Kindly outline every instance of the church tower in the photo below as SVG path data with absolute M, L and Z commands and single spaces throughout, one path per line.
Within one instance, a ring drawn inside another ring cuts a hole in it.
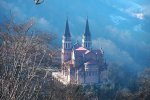
M 71 59 L 72 42 L 71 39 L 71 35 L 69 27 L 68 18 L 66 21 L 65 31 L 62 38 L 62 44 L 61 57 L 62 67 L 65 65 L 63 64 Z M 63 69 L 65 68 L 61 68 Z
M 85 31 L 82 38 L 82 45 L 83 47 L 88 49 L 91 50 L 92 48 L 91 34 L 90 32 L 88 20 L 87 18 L 86 23 Z

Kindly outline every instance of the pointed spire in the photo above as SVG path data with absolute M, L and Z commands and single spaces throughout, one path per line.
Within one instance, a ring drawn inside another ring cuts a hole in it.
M 83 47 L 91 50 L 92 43 L 91 39 L 91 35 L 89 27 L 88 18 L 87 18 L 86 22 L 85 33 L 83 34 L 82 41 L 82 45 Z
M 86 24 L 84 36 L 91 36 L 91 35 L 89 27 L 88 19 L 87 17 Z
M 71 37 L 69 26 L 68 19 L 68 17 L 67 17 L 65 30 L 64 36 L 67 37 Z

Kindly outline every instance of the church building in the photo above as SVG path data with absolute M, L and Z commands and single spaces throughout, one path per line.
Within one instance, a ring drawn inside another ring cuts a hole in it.
M 68 19 L 67 18 L 66 23 L 65 30 L 62 38 L 62 42 L 61 59 L 61 72 L 58 73 L 56 72 L 52 74 L 56 79 L 65 84 L 78 84 L 82 85 L 91 84 L 100 84 L 101 80 L 100 81 L 100 76 L 101 72 L 107 68 L 107 65 L 105 61 L 104 62 L 103 53 L 102 49 L 93 49 L 92 46 L 92 42 L 91 33 L 89 27 L 88 19 L 86 20 L 86 24 L 84 33 L 82 35 L 82 44 L 79 44 L 77 41 L 74 45 L 72 42 L 72 40 L 71 33 L 69 27 Z

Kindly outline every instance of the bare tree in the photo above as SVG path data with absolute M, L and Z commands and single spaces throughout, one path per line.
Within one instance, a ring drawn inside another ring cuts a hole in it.
M 42 33 L 40 31 L 34 30 L 32 29 L 33 23 L 32 19 L 25 23 L 21 24 L 19 24 L 15 23 L 11 18 L 8 22 L 5 22 L 2 26 L 1 24 L 0 36 L 3 40 L 3 42 L 0 49 L 0 69 L 1 73 L 0 78 L 0 99 L 3 100 L 36 100 L 45 80 L 47 76 L 47 72 L 46 74 L 45 72 L 43 77 L 41 77 L 37 74 L 37 70 L 40 69 L 41 65 L 43 65 L 48 57 L 47 55 L 49 55 L 50 51 L 48 47 L 49 46 L 48 42 L 52 41 L 53 39 L 51 34 Z M 47 61 L 49 61 L 52 59 L 48 59 Z M 41 34 L 39 35 L 40 32 Z
M 135 96 L 141 99 L 142 100 L 149 100 L 150 98 L 150 68 L 146 68 L 144 72 L 141 73 L 139 79 L 138 78 L 139 89 L 137 93 L 136 92 Z

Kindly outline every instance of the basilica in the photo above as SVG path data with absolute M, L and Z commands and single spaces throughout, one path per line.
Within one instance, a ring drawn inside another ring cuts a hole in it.
M 71 32 L 70 32 L 68 19 L 67 18 L 66 23 L 65 30 L 62 38 L 62 42 L 61 57 L 61 71 L 52 73 L 52 74 L 54 77 L 55 78 L 64 84 L 77 84 L 81 85 L 94 84 L 100 84 L 101 80 L 100 78 L 101 72 L 107 69 L 107 65 L 105 61 L 103 56 L 104 54 L 102 49 L 93 49 L 92 46 L 92 42 L 91 33 L 90 31 L 88 19 L 86 20 L 86 24 L 84 33 L 82 35 L 82 43 L 77 42 L 73 44 L 72 41 Z

